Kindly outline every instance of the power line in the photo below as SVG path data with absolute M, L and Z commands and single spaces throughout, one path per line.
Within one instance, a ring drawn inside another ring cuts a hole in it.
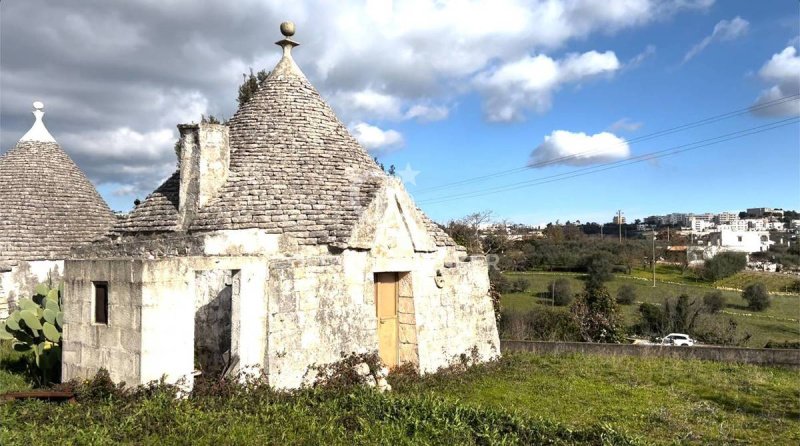
M 427 200 L 420 200 L 419 203 L 434 204 L 466 198 L 470 198 L 482 196 L 544 184 L 599 172 L 641 162 L 673 155 L 710 146 L 720 143 L 772 130 L 789 125 L 800 122 L 800 118 L 794 117 L 718 136 L 676 146 L 616 161 L 601 164 L 552 175 L 499 186 L 479 191 L 474 191 L 432 198 Z
M 605 150 L 627 144 L 632 144 L 653 139 L 674 133 L 714 123 L 731 118 L 800 99 L 800 94 L 794 94 L 763 103 L 757 106 L 743 108 L 662 130 L 628 140 L 623 143 L 608 147 Z M 537 167 L 542 167 L 598 151 L 594 149 L 530 164 L 524 166 L 474 177 L 417 190 L 415 195 L 423 195 L 436 190 L 448 189 L 466 184 L 485 181 L 492 178 L 509 175 L 521 172 Z

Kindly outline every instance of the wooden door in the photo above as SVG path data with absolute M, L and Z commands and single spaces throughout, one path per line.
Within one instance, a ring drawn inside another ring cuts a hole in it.
M 396 273 L 375 273 L 375 295 L 377 322 L 377 328 L 379 344 L 379 354 L 382 361 L 389 367 L 395 367 L 399 363 L 398 332 L 398 322 L 397 311 L 399 280 L 399 275 Z

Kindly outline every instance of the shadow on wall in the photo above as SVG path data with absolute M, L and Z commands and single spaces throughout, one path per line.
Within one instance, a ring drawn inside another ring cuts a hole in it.
M 194 330 L 194 346 L 195 368 L 205 376 L 217 376 L 223 373 L 230 363 L 231 348 L 233 285 L 233 273 L 229 270 L 196 271 L 196 288 L 195 293 L 196 307 Z

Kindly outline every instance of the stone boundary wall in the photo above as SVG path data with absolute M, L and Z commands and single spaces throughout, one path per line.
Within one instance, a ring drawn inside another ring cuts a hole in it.
M 800 368 L 800 349 L 759 349 L 749 348 L 705 346 L 685 347 L 654 345 L 612 344 L 569 342 L 556 342 L 501 340 L 501 352 L 527 352 L 547 354 L 564 354 L 575 353 L 594 354 L 612 356 L 667 357 L 683 359 L 696 359 L 713 361 L 786 366 L 794 368 Z

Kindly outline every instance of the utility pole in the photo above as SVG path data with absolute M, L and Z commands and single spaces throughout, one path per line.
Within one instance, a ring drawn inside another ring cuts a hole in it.
M 655 255 L 656 235 L 656 231 L 654 228 L 653 233 L 652 258 L 652 263 L 653 283 L 653 287 L 656 287 L 656 262 Z
M 618 217 L 619 237 L 619 242 L 622 243 L 622 211 L 620 210 L 618 210 Z

